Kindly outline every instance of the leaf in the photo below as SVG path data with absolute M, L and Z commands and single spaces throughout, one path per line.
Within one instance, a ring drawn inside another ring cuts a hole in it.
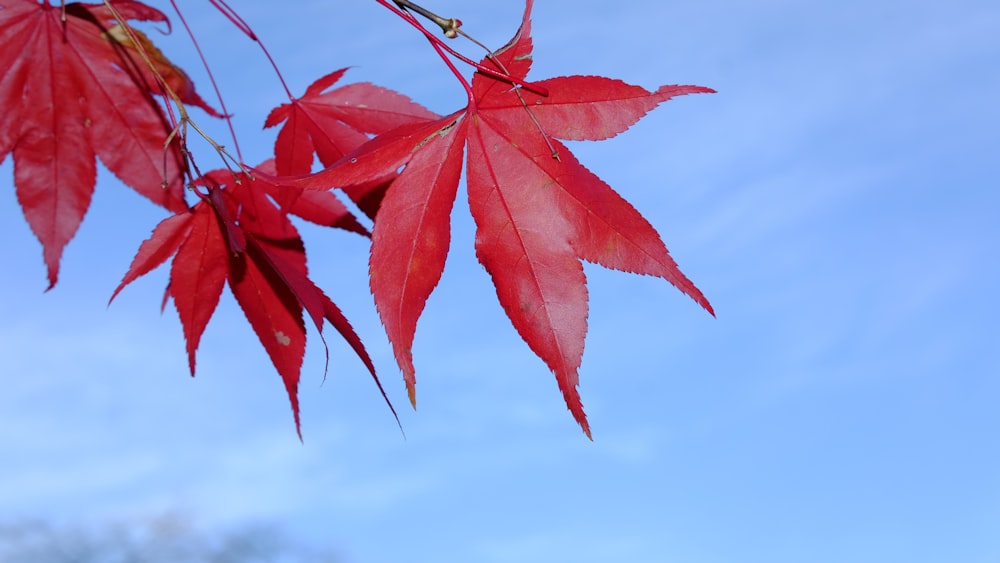
M 225 237 L 219 227 L 218 217 L 211 205 L 203 201 L 195 206 L 192 212 L 191 228 L 183 243 L 179 246 L 171 266 L 169 292 L 172 297 L 183 327 L 191 375 L 195 373 L 195 355 L 202 335 L 217 306 L 227 275 L 228 251 Z
M 680 271 L 653 227 L 613 189 L 584 167 L 559 140 L 601 140 L 621 133 L 658 105 L 678 95 L 713 91 L 699 86 L 663 86 L 653 92 L 609 77 L 565 76 L 532 83 L 547 97 L 480 72 L 472 79 L 469 105 L 462 111 L 426 124 L 405 126 L 375 138 L 316 175 L 299 180 L 297 185 L 318 190 L 335 186 L 347 189 L 368 179 L 391 177 L 403 168 L 385 194 L 374 228 L 370 264 L 373 295 L 413 400 L 415 380 L 411 351 L 415 328 L 426 301 L 440 277 L 449 244 L 449 216 L 461 167 L 458 161 L 465 144 L 469 206 L 476 224 L 475 253 L 493 280 L 499 301 L 518 333 L 554 373 L 569 410 L 589 437 L 590 430 L 577 388 L 587 326 L 588 297 L 582 260 L 619 270 L 663 277 L 714 315 L 706 298 Z M 520 30 L 506 46 L 480 62 L 523 83 L 532 63 L 530 16 L 532 1 L 528 0 Z
M 284 188 L 269 183 L 261 178 L 219 170 L 205 174 L 196 184 L 201 200 L 191 210 L 165 219 L 142 244 L 132 264 L 111 299 L 126 285 L 157 267 L 173 256 L 168 293 L 176 306 L 183 328 L 191 373 L 195 373 L 195 355 L 202 335 L 217 306 L 224 285 L 228 284 L 236 300 L 283 381 L 292 409 L 297 431 L 301 435 L 297 389 L 306 343 L 306 329 L 303 313 L 307 313 L 322 338 L 324 320 L 329 321 L 348 343 L 365 365 L 391 410 L 391 405 L 376 375 L 374 366 L 360 339 L 340 310 L 309 278 L 304 245 L 286 210 L 274 203 Z
M 176 143 L 163 147 L 171 128 L 153 94 L 155 85 L 149 82 L 150 73 L 133 49 L 125 47 L 109 33 L 114 21 L 102 4 L 67 3 L 64 9 L 31 0 L 0 0 L 0 43 L 11 47 L 0 51 L 0 104 L 5 108 L 0 118 L 0 160 L 13 153 L 16 194 L 30 227 L 43 246 L 50 288 L 57 282 L 60 259 L 65 245 L 73 238 L 89 206 L 96 178 L 95 155 L 123 182 L 157 204 L 177 213 L 187 209 L 181 179 L 185 164 Z M 165 22 L 163 13 L 137 2 L 115 2 L 116 9 L 128 19 Z M 196 96 L 189 80 L 184 95 Z
M 308 87 L 302 98 L 295 99 L 272 110 L 265 122 L 265 128 L 272 127 L 284 122 L 275 144 L 276 172 L 283 176 L 310 174 L 315 153 L 324 166 L 329 166 L 370 139 L 368 134 L 382 134 L 404 124 L 433 120 L 438 116 L 399 93 L 368 83 L 349 84 L 327 92 L 346 72 L 346 68 L 333 72 L 317 80 Z
M 414 155 L 408 163 L 405 171 L 388 189 L 375 223 L 369 266 L 370 284 L 378 310 L 403 373 L 411 403 L 415 406 L 415 371 L 412 361 L 411 348 L 417 322 L 427 299 L 440 279 L 450 244 L 450 212 L 456 196 L 461 170 L 465 122 L 444 135 L 441 142 L 432 143 L 428 148 Z
M 280 207 L 285 213 L 294 215 L 318 225 L 339 228 L 360 234 L 364 236 L 370 236 L 369 232 L 334 194 L 330 192 L 311 190 L 292 185 L 279 185 L 263 182 L 268 194 Z M 254 168 L 255 172 L 268 176 L 272 176 L 276 174 L 274 159 L 270 159 Z
M 125 276 L 110 298 L 109 304 L 126 285 L 157 268 L 174 255 L 191 233 L 193 213 L 181 213 L 164 219 L 154 230 L 150 237 L 142 243 Z
M 301 365 L 305 350 L 306 338 L 305 326 L 302 317 L 302 305 L 291 290 L 264 258 L 264 254 L 257 245 L 250 245 L 245 253 L 235 254 L 230 259 L 228 282 L 236 299 L 278 372 L 281 376 L 291 404 L 297 432 L 301 435 L 297 392 Z

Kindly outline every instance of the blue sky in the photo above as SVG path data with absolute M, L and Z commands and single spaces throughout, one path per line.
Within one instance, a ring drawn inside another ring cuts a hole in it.
M 81 231 L 65 252 L 60 284 L 47 294 L 40 249 L 15 205 L 9 160 L 2 165 L 0 311 L 0 519 L 42 518 L 65 522 L 135 519 L 172 511 L 187 514 L 210 529 L 270 521 L 310 544 L 332 547 L 348 563 L 397 561 L 559 563 L 628 562 L 994 562 L 1000 560 L 1000 325 L 1000 265 L 1000 7 L 989 1 L 680 3 L 579 1 L 572 4 L 538 0 L 534 16 L 535 78 L 569 74 L 609 75 L 651 88 L 663 83 L 695 83 L 720 93 L 672 100 L 615 140 L 572 146 L 580 160 L 623 194 L 656 226 L 682 268 L 710 298 L 719 316 L 714 320 L 665 282 L 587 266 L 592 310 L 580 386 L 596 439 L 589 443 L 567 412 L 550 373 L 519 339 L 501 312 L 486 274 L 474 259 L 472 221 L 458 204 L 448 268 L 419 325 L 415 347 L 419 410 L 412 411 L 367 293 L 365 242 L 359 237 L 304 227 L 312 272 L 365 337 L 407 431 L 403 439 L 359 362 L 335 342 L 330 376 L 321 386 L 323 351 L 309 347 L 301 392 L 304 444 L 298 442 L 281 383 L 231 297 L 225 297 L 201 345 L 197 378 L 189 378 L 177 315 L 157 312 L 167 272 L 157 272 L 130 286 L 109 309 L 106 300 L 161 213 L 105 175 Z M 444 114 L 462 105 L 463 92 L 422 39 L 373 2 L 303 2 L 280 14 L 273 2 L 232 2 L 267 43 L 295 93 L 330 70 L 353 65 L 346 79 L 387 85 Z M 219 79 L 248 161 L 266 158 L 274 132 L 259 132 L 266 113 L 284 98 L 256 49 L 204 3 L 187 11 Z M 439 0 L 426 6 L 464 21 L 467 30 L 488 45 L 501 46 L 517 27 L 523 5 Z M 155 40 L 191 72 L 206 99 L 211 91 L 180 31 Z

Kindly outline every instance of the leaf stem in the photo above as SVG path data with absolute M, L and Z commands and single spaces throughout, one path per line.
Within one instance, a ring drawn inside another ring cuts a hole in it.
M 133 45 L 147 67 L 156 79 L 163 93 L 164 97 L 171 99 L 176 105 L 181 115 L 181 120 L 186 119 L 187 115 L 186 110 L 182 101 L 178 94 L 172 89 L 156 67 L 152 61 L 143 44 L 135 34 L 131 27 L 109 0 L 102 1 L 117 22 L 125 32 L 129 40 Z M 176 125 L 177 121 L 168 105 L 168 111 L 172 124 Z
M 405 3 L 409 7 L 416 6 L 407 0 L 389 0 L 374 0 L 403 19 L 427 37 L 429 41 L 437 47 L 446 51 L 454 57 L 475 68 L 480 72 L 495 78 L 524 88 L 542 96 L 548 96 L 548 92 L 545 88 L 523 80 L 516 79 L 507 73 L 490 68 L 463 55 L 445 43 L 441 39 L 419 24 L 413 15 L 393 4 Z M 458 31 L 458 25 L 446 27 L 442 26 L 446 33 L 448 29 L 453 29 L 456 33 L 468 37 L 465 33 Z M 445 22 L 450 21 L 433 15 L 432 21 L 438 22 L 433 18 L 438 18 Z M 422 15 L 426 10 L 422 8 L 423 12 L 417 11 Z M 460 25 L 460 20 L 452 19 Z
M 466 79 L 449 58 L 445 52 L 441 40 L 431 34 L 419 23 L 414 16 L 404 9 L 398 9 L 383 2 L 383 0 L 376 0 L 396 12 L 400 17 L 422 32 L 447 66 L 456 78 L 459 80 L 467 94 L 470 104 L 475 100 L 471 86 Z
M 530 119 L 542 136 L 551 154 L 552 158 L 558 161 L 560 160 L 559 153 L 548 134 L 545 131 L 538 119 L 525 99 L 520 88 L 515 88 L 514 91 Z M 508 72 L 501 60 L 496 57 L 490 51 L 486 56 L 491 62 L 504 72 Z M 481 46 L 483 45 L 471 38 L 468 38 Z
M 295 99 L 276 63 L 268 50 L 249 25 L 244 19 L 223 0 L 209 0 L 209 2 L 237 27 L 241 31 L 250 39 L 258 44 L 271 65 L 288 97 L 292 102 Z
M 167 185 L 167 155 L 170 143 L 176 138 L 185 163 L 191 163 L 186 146 L 186 125 L 190 121 L 185 105 L 179 96 L 169 85 L 152 61 L 144 46 L 126 20 L 112 4 L 111 0 L 104 0 L 103 2 L 117 23 L 125 32 L 127 37 L 144 63 L 156 80 L 161 92 L 165 99 L 164 104 L 168 122 L 174 127 L 164 143 L 164 157 L 163 184 Z M 173 107 L 169 101 L 176 105 L 180 118 L 174 115 Z M 211 143 L 215 144 L 211 139 L 207 139 Z M 183 172 L 189 176 L 188 171 Z
M 143 43 L 138 38 L 132 28 L 113 5 L 110 0 L 103 0 L 104 4 L 127 35 L 128 39 L 157 82 L 165 99 L 169 99 L 177 108 L 179 118 L 173 114 L 173 106 L 169 103 L 164 103 L 170 124 L 174 127 L 163 144 L 166 152 L 171 142 L 176 139 L 185 162 L 191 167 L 185 173 L 190 179 L 192 171 L 197 177 L 201 175 L 187 146 L 187 127 L 191 127 L 215 150 L 228 168 L 231 160 L 242 171 L 249 173 L 248 168 L 243 164 L 232 123 L 213 77 L 212 81 L 217 93 L 231 131 L 237 151 L 236 159 L 227 152 L 224 146 L 217 142 L 192 120 L 182 99 L 170 86 L 154 64 Z M 192 32 L 175 4 L 173 5 L 189 34 Z M 197 52 L 201 55 L 201 49 L 192 36 Z M 208 76 L 212 77 L 210 69 Z M 203 55 L 201 60 L 205 62 Z M 219 0 L 209 0 L 214 2 Z
M 241 150 L 236 134 L 231 114 L 228 110 L 220 89 L 212 71 L 196 37 L 187 22 L 175 0 L 169 0 L 188 35 L 206 71 L 215 92 L 231 135 L 239 162 L 243 163 L 243 158 Z M 204 136 L 204 134 L 196 126 L 196 130 Z

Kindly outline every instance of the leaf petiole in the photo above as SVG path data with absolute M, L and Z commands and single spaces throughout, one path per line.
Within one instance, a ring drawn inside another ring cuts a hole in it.
M 421 25 L 405 8 L 411 8 L 418 13 L 427 17 L 442 27 L 447 37 L 453 37 L 448 34 L 449 30 L 468 38 L 469 36 L 458 29 L 462 22 L 457 19 L 443 19 L 422 8 L 418 10 L 414 8 L 415 4 L 407 0 L 374 0 L 406 21 L 412 26 L 425 35 L 429 41 L 437 47 L 444 50 L 461 61 L 475 68 L 480 72 L 497 79 L 522 87 L 543 97 L 548 97 L 548 89 L 523 80 L 516 79 L 508 74 L 488 67 L 465 56 L 457 51 Z M 455 22 L 444 25 L 437 22 L 437 18 L 444 22 Z M 405 4 L 402 9 L 398 6 Z M 425 16 L 425 12 L 432 15 Z

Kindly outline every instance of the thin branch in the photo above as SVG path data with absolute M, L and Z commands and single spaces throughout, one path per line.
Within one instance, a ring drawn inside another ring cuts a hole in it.
M 192 30 L 187 22 L 175 0 L 170 0 L 174 10 L 191 40 L 207 74 L 215 93 L 232 138 L 239 162 L 243 161 L 242 152 L 236 134 L 231 114 L 228 110 L 220 89 L 209 64 Z
M 288 97 L 291 101 L 295 100 L 276 63 L 268 50 L 253 31 L 249 24 L 239 16 L 237 12 L 230 7 L 224 0 L 209 0 L 210 3 L 218 10 L 249 38 L 256 43 L 257 43 L 270 63 Z
M 442 60 L 448 67 L 455 77 L 459 80 L 467 94 L 470 104 L 474 102 L 474 95 L 470 84 L 449 58 L 442 47 L 440 40 L 425 33 L 431 45 L 437 52 Z M 401 10 L 400 17 L 415 27 L 425 32 L 426 30 L 413 15 L 405 10 Z
M 408 0 L 393 0 L 397 6 L 404 10 L 411 10 L 430 20 L 441 28 L 445 36 L 451 39 L 455 38 L 460 33 L 458 30 L 462 24 L 461 20 L 454 18 L 443 18 L 424 8 Z
M 523 80 L 516 79 L 508 74 L 490 68 L 475 61 L 456 51 L 417 22 L 413 16 L 404 10 L 386 0 L 374 0 L 382 5 L 409 23 L 428 38 L 432 43 L 440 47 L 456 58 L 469 65 L 474 67 L 480 72 L 495 78 L 524 88 L 542 96 L 548 96 L 548 92 L 545 88 Z M 405 0 L 390 0 L 394 2 Z M 408 2 L 411 6 L 413 2 Z M 455 21 L 460 24 L 460 20 Z
M 460 20 L 453 18 L 445 19 L 422 7 L 408 0 L 392 0 L 404 10 L 409 9 L 430 20 L 441 27 L 447 37 L 452 38 L 460 35 L 486 51 L 486 58 L 492 62 L 503 74 L 508 80 L 516 85 L 505 66 L 493 53 L 488 47 L 459 28 L 462 24 Z M 514 91 L 532 122 L 541 134 L 554 159 L 559 160 L 559 153 L 524 98 L 520 87 L 535 91 L 525 86 L 515 87 Z M 437 42 L 431 42 L 447 63 L 451 63 L 445 57 Z M 463 82 L 472 102 L 472 92 L 463 78 Z M 454 73 L 454 66 L 450 65 Z
M 229 161 L 235 162 L 241 170 L 247 170 L 242 161 L 229 154 L 223 146 L 206 133 L 190 118 L 185 105 L 181 98 L 169 85 L 157 68 L 142 42 L 138 38 L 126 19 L 121 16 L 110 0 L 102 0 L 118 24 L 124 31 L 145 65 L 153 75 L 157 82 L 165 99 L 171 100 L 176 107 L 180 117 L 175 117 L 173 113 L 173 106 L 168 102 L 164 104 L 170 121 L 174 127 L 164 143 L 164 152 L 174 139 L 178 141 L 183 158 L 199 176 L 201 175 L 187 146 L 187 130 L 188 126 L 192 127 L 220 156 L 227 167 Z

